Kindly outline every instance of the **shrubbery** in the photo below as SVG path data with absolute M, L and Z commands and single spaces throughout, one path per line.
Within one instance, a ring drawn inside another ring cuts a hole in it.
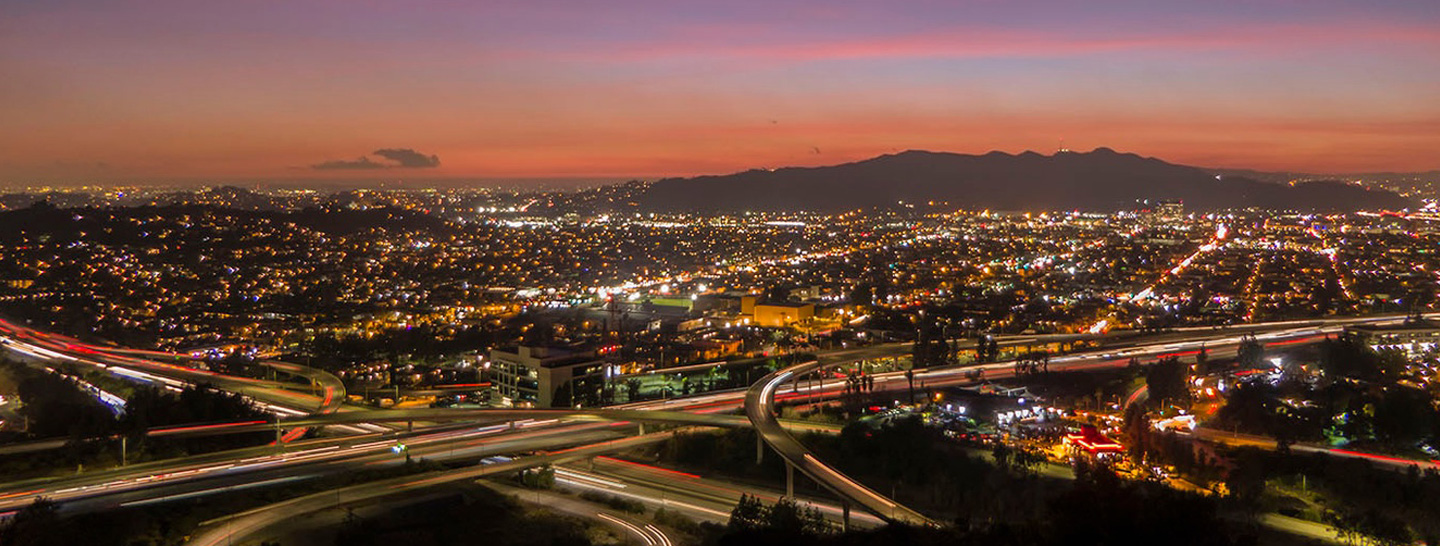
M 579 495 L 582 499 L 604 505 L 620 511 L 637 514 L 644 514 L 647 510 L 645 505 L 638 501 L 617 496 L 594 491 L 585 491 Z

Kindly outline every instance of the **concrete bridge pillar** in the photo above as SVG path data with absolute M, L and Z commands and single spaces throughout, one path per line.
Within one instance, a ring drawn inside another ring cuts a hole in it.
M 789 498 L 794 499 L 795 496 L 794 491 L 794 465 L 787 462 L 786 467 L 786 496 Z

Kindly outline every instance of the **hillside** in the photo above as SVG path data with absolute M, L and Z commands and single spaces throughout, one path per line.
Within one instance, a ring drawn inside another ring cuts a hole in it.
M 1133 208 L 1136 200 L 1181 199 L 1190 210 L 1256 207 L 1262 208 L 1331 211 L 1366 209 L 1397 209 L 1415 206 L 1412 201 L 1393 193 L 1369 190 L 1338 182 L 1311 182 L 1293 186 L 1262 182 L 1243 177 L 1211 175 L 1201 169 L 1101 148 L 1087 153 L 1063 152 L 1048 156 L 1029 151 L 1016 155 L 996 151 L 982 155 L 911 151 L 835 166 L 748 171 L 729 175 L 657 180 L 639 199 L 641 207 L 649 210 L 722 212 L 799 210 L 830 211 L 889 206 L 901 201 L 916 203 L 939 200 L 961 208 L 1005 210 L 1112 210 Z

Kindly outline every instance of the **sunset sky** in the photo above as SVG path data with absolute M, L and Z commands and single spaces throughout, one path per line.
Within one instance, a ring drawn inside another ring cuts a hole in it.
M 962 1 L 611 0 L 603 1 L 152 1 L 0 0 L 0 183 L 122 181 L 180 179 L 638 177 L 723 173 L 757 167 L 834 164 L 907 149 L 982 152 L 1108 147 L 1193 165 L 1315 172 L 1402 171 L 1440 169 L 1440 1 Z

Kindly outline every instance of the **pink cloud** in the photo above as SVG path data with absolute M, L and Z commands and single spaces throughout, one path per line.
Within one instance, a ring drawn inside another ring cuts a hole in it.
M 914 58 L 1052 58 L 1124 52 L 1167 54 L 1197 52 L 1285 53 L 1319 49 L 1373 45 L 1416 45 L 1426 48 L 1440 48 L 1440 28 L 1362 23 L 1356 24 L 1235 27 L 1205 31 L 1092 35 L 1069 35 L 1041 30 L 958 28 L 951 31 L 898 36 L 818 38 L 814 39 L 768 39 L 751 24 L 736 26 L 731 33 L 714 27 L 698 28 L 688 35 L 647 42 L 630 42 L 614 46 L 600 44 L 579 54 L 571 47 L 562 52 L 545 52 L 544 48 L 530 54 L 546 57 L 618 62 L 655 61 L 703 58 L 806 62 L 810 61 Z

